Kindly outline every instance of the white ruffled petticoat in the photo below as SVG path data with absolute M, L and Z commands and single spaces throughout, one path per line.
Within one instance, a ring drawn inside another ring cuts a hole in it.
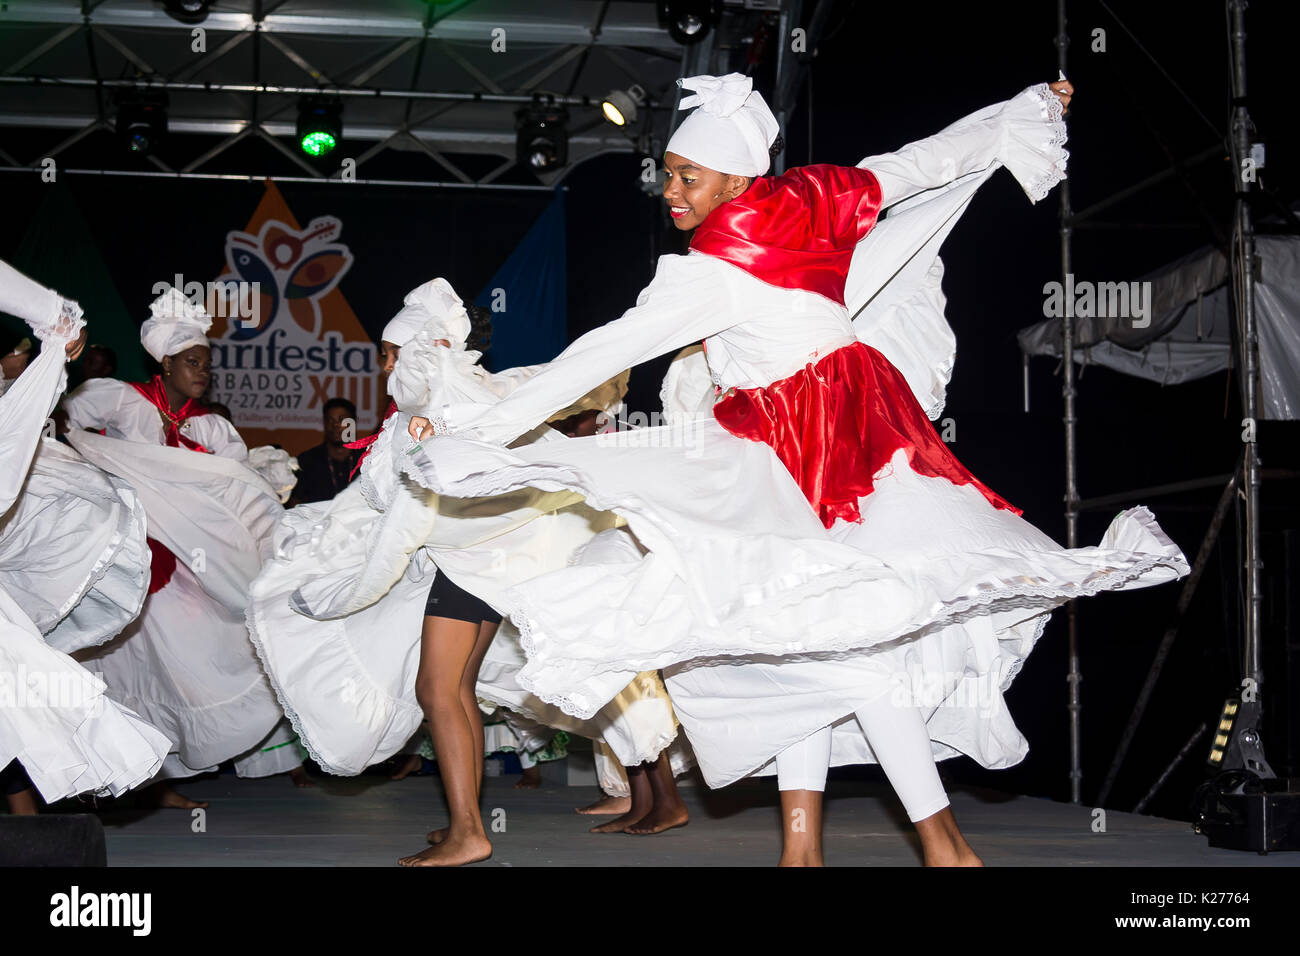
M 44 636 L 50 646 L 69 654 L 103 643 L 117 634 L 139 614 L 149 583 L 150 552 L 146 542 L 145 513 L 132 486 L 92 466 L 68 446 L 46 437 L 40 444 L 18 501 L 0 520 L 0 586 L 19 599 L 24 611 Z
M 247 627 L 283 708 L 314 760 L 329 772 L 351 776 L 401 750 L 424 717 L 414 694 L 425 603 L 435 573 L 447 573 L 457 585 L 498 608 L 506 581 L 562 567 L 618 519 L 590 508 L 574 494 L 535 491 L 473 501 L 440 500 L 397 474 L 397 460 L 405 446 L 406 415 L 391 420 L 371 447 L 360 478 L 331 501 L 290 508 L 276 529 L 273 553 L 252 585 Z M 480 668 L 477 696 L 552 728 L 607 742 L 628 766 L 652 759 L 677 738 L 677 724 L 666 695 L 628 677 L 598 711 L 579 720 L 536 698 L 516 679 L 525 659 L 513 626 L 506 620 L 493 641 Z M 560 445 L 570 441 L 547 428 L 529 436 L 535 443 Z M 621 387 L 596 394 L 596 401 L 617 401 Z M 689 767 L 689 752 L 679 748 L 674 769 Z M 449 365 L 459 357 L 442 348 L 433 357 Z M 453 378 L 456 370 L 444 368 L 432 378 Z

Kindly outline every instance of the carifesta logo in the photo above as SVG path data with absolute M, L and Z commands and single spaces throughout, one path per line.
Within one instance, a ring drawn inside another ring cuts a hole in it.
M 267 220 L 256 235 L 234 230 L 227 235 L 225 254 L 228 267 L 242 283 L 256 283 L 265 301 L 256 314 L 267 317 L 261 323 L 234 322 L 226 338 L 237 341 L 257 338 L 276 326 L 292 322 L 313 338 L 319 338 L 322 331 L 321 297 L 333 290 L 354 261 L 346 245 L 334 244 L 343 226 L 336 217 L 326 216 L 313 219 L 304 230 L 297 230 L 278 220 Z

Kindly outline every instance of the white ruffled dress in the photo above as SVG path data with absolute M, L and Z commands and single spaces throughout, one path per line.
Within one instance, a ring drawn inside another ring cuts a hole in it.
M 66 381 L 64 347 L 81 329 L 80 310 L 0 263 L 0 308 L 27 319 L 43 342 L 42 353 L 0 397 L 0 610 L 0 767 L 17 758 L 46 802 L 85 793 L 117 796 L 151 778 L 162 764 L 171 742 L 134 712 L 107 699 L 104 682 L 64 653 L 105 640 L 137 614 L 149 580 L 142 518 L 129 487 L 109 479 L 68 450 L 40 436 Z
M 663 668 L 669 693 L 707 781 L 716 788 L 753 773 L 772 773 L 774 755 L 828 724 L 834 726 L 832 764 L 861 763 L 875 759 L 851 713 L 886 689 L 924 711 L 937 759 L 964 752 L 989 768 L 1015 764 L 1028 749 L 1002 698 L 1053 609 L 1071 598 L 1174 580 L 1189 571 L 1185 559 L 1144 507 L 1118 514 L 1099 546 L 1066 550 L 1010 511 L 996 509 L 975 487 L 916 474 L 903 450 L 875 475 L 874 490 L 858 500 L 862 521 L 825 527 L 770 445 L 733 436 L 711 416 L 716 394 L 775 384 L 860 341 L 878 350 L 902 373 L 922 410 L 937 418 L 953 363 L 955 338 L 944 317 L 939 247 L 983 180 L 1005 164 L 1035 202 L 1065 175 L 1065 131 L 1058 100 L 1044 84 L 966 118 L 934 137 L 859 164 L 875 173 L 889 214 L 856 246 L 846 284 L 846 307 L 813 292 L 770 285 L 732 264 L 697 252 L 660 258 L 654 279 L 625 316 L 584 336 L 506 399 L 493 405 L 409 406 L 406 410 L 432 418 L 439 433 L 398 459 L 404 474 L 439 494 L 470 498 L 536 491 L 579 493 L 591 507 L 620 514 L 645 552 L 512 579 L 504 599 L 528 657 L 518 682 L 539 697 L 580 718 L 595 713 L 636 673 Z M 556 443 L 501 447 L 610 373 L 704 340 L 676 360 L 663 389 L 669 425 Z
M 435 573 L 446 573 L 456 584 L 495 607 L 502 608 L 504 582 L 564 567 L 600 533 L 619 525 L 617 516 L 592 509 L 575 493 L 525 489 L 500 496 L 465 500 L 434 495 L 399 474 L 409 416 L 399 413 L 389 419 L 367 453 L 358 480 L 328 502 L 300 505 L 286 512 L 274 535 L 274 552 L 252 585 L 247 626 L 283 707 L 313 759 L 332 774 L 353 775 L 403 749 L 424 717 L 414 694 L 425 603 Z M 506 621 L 491 644 L 480 670 L 477 696 L 549 727 L 604 741 L 629 765 L 654 758 L 677 738 L 677 722 L 657 675 L 649 683 L 628 678 L 592 713 L 579 720 L 541 701 L 518 683 L 518 674 L 525 660 L 515 629 Z M 436 346 L 424 335 L 403 348 L 389 387 L 400 395 L 478 402 L 500 401 L 537 369 L 531 368 L 493 374 L 477 366 L 478 352 Z M 557 417 L 616 406 L 626 388 L 626 375 L 614 369 Z M 562 445 L 570 441 L 544 425 L 521 441 Z M 689 765 L 689 751 L 678 747 L 673 765 L 679 770 Z
M 134 488 L 148 518 L 149 534 L 177 557 L 175 570 L 163 588 L 147 596 L 138 619 L 110 642 L 80 655 L 86 664 L 102 674 L 113 698 L 139 711 L 176 742 L 160 776 L 170 778 L 193 776 L 233 758 L 239 776 L 259 777 L 289 771 L 301 763 L 290 725 L 284 718 L 249 639 L 244 620 L 249 588 L 270 548 L 270 535 L 283 510 L 277 492 L 249 466 L 247 449 L 232 425 L 215 413 L 187 419 L 180 429 L 183 436 L 210 450 L 211 454 L 165 445 L 165 430 L 158 410 L 127 383 L 112 379 L 91 379 L 65 399 L 72 445 L 90 462 Z

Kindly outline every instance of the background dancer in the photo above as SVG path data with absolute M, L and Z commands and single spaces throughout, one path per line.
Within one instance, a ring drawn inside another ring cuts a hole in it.
M 259 569 L 271 529 L 283 510 L 277 493 L 248 464 L 248 451 L 234 426 L 201 403 L 212 373 L 207 334 L 212 317 L 173 288 L 151 304 L 151 317 L 141 327 L 142 344 L 163 370 L 146 384 L 130 384 L 107 378 L 90 379 L 65 399 L 72 444 L 94 463 L 132 483 L 144 501 L 151 528 L 152 563 L 149 596 L 138 621 L 114 641 L 88 655 L 103 672 L 113 694 L 139 709 L 177 741 L 154 794 L 161 805 L 188 808 L 205 805 L 178 795 L 164 780 L 206 772 L 233 758 L 239 776 L 258 777 L 288 772 L 296 786 L 308 786 L 291 728 L 284 719 L 250 644 L 244 620 L 248 584 Z
M 95 509 L 81 494 L 59 495 L 52 485 L 30 486 L 32 459 L 41 452 L 47 417 L 66 385 L 65 363 L 77 357 L 86 339 L 80 308 L 0 262 L 0 309 L 28 322 L 43 347 L 37 359 L 25 365 L 0 398 L 0 540 L 0 553 L 7 561 L 0 578 L 0 672 L 10 682 L 0 709 L 0 761 L 11 812 L 27 814 L 36 812 L 35 789 L 48 802 L 83 793 L 119 795 L 154 776 L 170 746 L 165 737 L 130 710 L 105 699 L 105 684 L 51 644 L 18 601 L 19 597 L 54 613 L 41 614 L 45 631 L 53 633 L 75 613 L 75 624 L 59 632 L 69 643 L 98 640 L 97 628 L 112 627 L 134 615 L 143 596 L 143 526 L 129 519 L 119 525 L 122 510 L 110 490 L 107 504 Z M 41 531 L 59 531 L 69 515 L 74 515 L 85 549 L 77 549 L 65 533 L 42 536 Z M 48 498 L 44 507 L 23 511 L 22 504 L 38 494 Z M 25 549 L 33 564 L 22 567 L 9 560 Z M 134 529 L 137 551 L 124 547 Z M 21 590 L 11 595 L 7 589 L 17 583 Z M 87 572 L 85 560 L 99 568 Z

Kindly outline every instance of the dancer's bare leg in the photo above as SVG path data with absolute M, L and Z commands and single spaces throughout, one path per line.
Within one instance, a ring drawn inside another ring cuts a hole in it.
M 478 638 L 460 686 L 460 701 L 476 739 L 475 794 L 476 807 L 481 797 L 485 752 L 485 734 L 476 692 L 477 676 L 487 649 L 500 624 L 485 621 L 480 623 Z M 442 843 L 447 837 L 451 827 L 444 827 L 430 831 L 426 836 L 427 842 L 434 845 Z
M 21 791 L 6 796 L 10 815 L 38 815 L 39 809 L 34 788 L 29 787 Z
M 605 795 L 590 805 L 574 809 L 576 813 L 587 815 L 623 815 L 629 812 L 631 805 L 631 797 Z
M 649 776 L 648 763 L 626 768 L 630 792 L 630 807 L 626 813 L 609 822 L 591 828 L 591 833 L 618 833 L 625 832 L 627 828 L 637 823 L 654 809 L 654 795 Z
M 288 776 L 296 788 L 308 788 L 317 786 L 316 782 L 311 779 L 307 774 L 305 769 L 301 764 L 288 772 Z
M 779 866 L 824 866 L 822 846 L 822 792 L 813 790 L 784 790 L 780 792 L 781 800 L 783 844 Z
M 922 844 L 924 866 L 982 866 L 982 862 L 965 840 L 957 825 L 935 765 L 929 733 L 921 713 L 913 706 L 896 703 L 890 695 L 881 695 L 862 706 L 854 713 L 869 741 L 880 765 L 913 821 Z
M 514 784 L 515 789 L 535 789 L 540 787 L 541 781 L 540 767 L 536 765 L 523 769 L 521 779 Z
M 492 847 L 484 831 L 478 804 L 483 742 L 480 717 L 475 725 L 474 715 L 467 712 L 463 687 L 468 680 L 470 688 L 477 681 L 477 668 L 496 628 L 448 618 L 425 616 L 422 634 L 420 663 L 416 681 L 417 698 L 428 718 L 449 808 L 450 824 L 445 838 L 436 845 L 399 861 L 404 866 L 442 866 L 466 864 L 489 858 Z
M 914 824 L 922 843 L 924 866 L 983 866 L 982 860 L 978 857 L 964 839 L 951 812 L 950 806 Z
M 627 827 L 626 832 L 638 835 L 649 835 L 685 825 L 689 822 L 689 814 L 679 794 L 668 757 L 662 753 L 659 757 L 645 765 L 652 792 L 653 806 L 650 812 L 639 821 Z

